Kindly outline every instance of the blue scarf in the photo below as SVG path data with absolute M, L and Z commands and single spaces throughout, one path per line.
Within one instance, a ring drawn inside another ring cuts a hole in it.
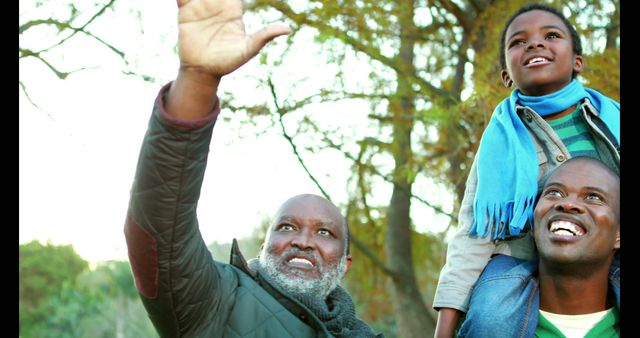
M 504 239 L 507 234 L 507 227 L 510 235 L 518 235 L 528 222 L 532 224 L 534 203 L 538 188 L 539 167 L 535 147 L 528 130 L 516 113 L 516 104 L 529 107 L 543 117 L 566 109 L 576 104 L 583 98 L 588 98 L 594 107 L 600 112 L 599 116 L 612 133 L 619 144 L 620 118 L 620 106 L 618 102 L 592 89 L 585 88 L 575 79 L 561 90 L 545 96 L 525 96 L 517 89 L 497 106 L 484 132 L 480 143 L 477 164 L 478 183 L 474 204 L 474 221 L 468 235 L 485 237 L 491 233 L 492 239 Z M 504 226 L 498 226 L 500 221 Z

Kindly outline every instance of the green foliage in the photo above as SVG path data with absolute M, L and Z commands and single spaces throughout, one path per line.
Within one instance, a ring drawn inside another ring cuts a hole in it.
M 65 283 L 59 291 L 41 303 L 37 309 L 38 317 L 25 322 L 21 328 L 21 336 L 26 337 L 45 337 L 49 338 L 66 337 L 75 337 L 79 331 L 83 316 L 94 316 L 98 314 L 100 303 L 83 294 L 77 290 L 68 283 Z
M 581 75 L 584 79 L 586 83 L 586 86 L 594 88 L 606 95 L 615 99 L 620 102 L 620 49 L 610 49 L 603 52 L 603 53 L 591 56 L 585 61 L 585 68 Z
M 69 337 L 153 337 L 157 335 L 147 316 L 134 284 L 129 262 L 117 261 L 100 263 L 94 270 L 88 269 L 88 263 L 77 254 L 71 245 L 40 244 L 37 240 L 19 246 L 19 279 L 20 337 L 32 337 L 56 338 Z
M 287 117 L 298 118 L 297 131 L 304 134 L 302 158 L 311 163 L 321 151 L 341 151 L 354 163 L 348 168 L 331 167 L 333 171 L 351 170 L 348 184 L 335 186 L 348 196 L 347 217 L 353 235 L 365 248 L 351 246 L 355 262 L 344 283 L 354 297 L 359 314 L 388 336 L 425 336 L 425 332 L 411 334 L 391 318 L 402 309 L 392 308 L 391 286 L 402 278 L 392 278 L 384 243 L 399 240 L 385 235 L 390 227 L 413 229 L 413 224 L 391 224 L 387 218 L 388 209 L 394 208 L 386 188 L 400 187 L 405 197 L 412 194 L 412 184 L 423 179 L 445 184 L 460 203 L 467 175 L 483 131 L 495 106 L 514 89 L 503 87 L 500 75 L 499 40 L 505 21 L 527 0 L 470 2 L 453 0 L 402 2 L 387 0 L 313 0 L 298 2 L 282 0 L 256 0 L 247 5 L 248 11 L 273 19 L 274 11 L 295 29 L 285 42 L 289 44 L 281 56 L 262 52 L 259 62 L 266 74 L 286 73 L 291 61 L 284 58 L 294 51 L 313 50 L 321 59 L 316 73 L 335 74 L 335 78 L 319 81 L 313 72 L 294 82 L 294 90 L 280 90 L 279 100 L 287 110 Z M 94 336 L 117 336 L 112 327 L 122 327 L 116 314 L 125 312 L 131 319 L 143 312 L 126 264 L 105 265 L 81 276 L 74 287 L 76 272 L 65 272 L 68 278 L 60 278 L 53 269 L 69 270 L 68 263 L 43 258 L 33 262 L 26 260 L 24 273 L 21 247 L 21 325 L 24 313 L 40 311 L 40 331 L 30 331 L 35 336 L 55 336 L 53 332 L 93 332 Z M 547 1 L 562 7 L 580 32 L 585 50 L 585 69 L 580 78 L 589 86 L 619 100 L 619 1 L 589 0 Z M 423 299 L 403 300 L 407 302 L 422 302 L 429 307 L 444 258 L 445 246 L 443 233 L 418 233 L 412 230 L 410 242 L 395 247 L 412 247 L 413 271 Z M 325 103 L 331 109 L 355 99 L 365 102 L 363 111 L 344 111 L 350 116 L 359 114 L 369 119 L 364 123 L 328 128 L 314 112 Z M 240 240 L 240 247 L 248 259 L 255 256 L 264 237 L 264 232 Z M 228 262 L 230 246 L 213 243 L 209 248 L 217 260 Z M 247 110 L 254 115 L 270 112 L 268 104 Z M 240 100 L 224 98 L 229 106 L 244 107 Z M 442 205 L 442 201 L 430 201 L 431 196 L 418 196 L 434 205 Z M 412 316 L 418 321 L 428 319 L 431 313 Z M 148 336 L 142 323 L 136 336 Z M 414 198 L 412 205 L 402 210 L 407 213 L 417 205 Z M 302 99 L 317 94 L 312 101 Z M 288 88 L 276 82 L 276 88 Z M 317 43 L 310 48 L 309 41 Z
M 412 240 L 413 256 L 416 260 L 415 270 L 419 286 L 423 296 L 423 300 L 431 309 L 431 304 L 434 296 L 440 269 L 444 264 L 445 260 L 446 245 L 440 236 L 428 233 L 421 233 L 414 231 L 412 233 Z
M 389 286 L 402 278 L 391 278 L 383 272 L 386 255 L 384 243 L 397 238 L 386 238 L 386 227 L 411 227 L 411 224 L 390 224 L 386 217 L 387 209 L 393 207 L 384 185 L 401 187 L 404 194 L 411 194 L 411 185 L 423 179 L 443 184 L 456 196 L 455 206 L 461 202 L 467 176 L 484 128 L 496 105 L 514 90 L 502 85 L 499 55 L 500 37 L 506 20 L 528 0 L 472 2 L 464 1 L 411 2 L 360 0 L 323 1 L 313 0 L 294 4 L 283 0 L 257 0 L 251 10 L 275 10 L 282 14 L 296 31 L 313 30 L 315 41 L 321 44 L 322 60 L 318 65 L 327 69 L 340 68 L 333 82 L 320 83 L 311 75 L 295 84 L 297 88 L 316 88 L 322 101 L 336 106 L 354 97 L 365 100 L 371 109 L 363 112 L 370 118 L 368 124 L 346 125 L 336 129 L 324 127 L 320 118 L 307 111 L 307 104 L 296 99 L 295 93 L 278 98 L 300 108 L 287 114 L 300 114 L 298 130 L 304 130 L 304 144 L 313 144 L 302 156 L 308 162 L 313 162 L 314 155 L 327 149 L 342 151 L 353 162 L 349 184 L 344 188 L 348 196 L 349 222 L 353 233 L 380 261 L 374 262 L 352 245 L 352 252 L 359 257 L 344 281 L 355 298 L 362 316 L 385 327 L 385 335 L 416 336 L 402 328 L 383 324 L 383 320 L 399 310 L 391 308 Z M 546 1 L 562 8 L 576 25 L 585 46 L 585 70 L 581 77 L 589 86 L 619 99 L 619 44 L 611 43 L 619 40 L 619 1 Z M 444 234 L 413 234 L 411 241 L 394 247 L 412 245 L 415 276 L 425 303 L 429 305 L 444 258 Z M 309 40 L 291 39 L 287 41 L 290 50 L 306 49 Z M 264 69 L 276 74 L 279 70 L 277 65 L 267 63 Z M 433 201 L 431 196 L 419 196 L 433 205 L 442 205 L 442 201 Z M 345 128 L 356 132 L 354 137 L 342 132 Z M 363 75 L 355 71 L 354 63 L 363 69 Z M 287 65 L 288 61 L 284 59 L 279 64 Z
M 125 261 L 109 261 L 99 263 L 96 268 L 89 273 L 85 273 L 80 275 L 77 280 L 78 288 L 89 294 L 95 295 L 93 297 L 114 298 L 119 298 L 138 299 L 138 293 L 135 287 L 129 263 Z
M 257 257 L 260 251 L 262 243 L 263 243 L 266 235 L 266 232 L 270 224 L 270 219 L 264 219 L 260 225 L 256 227 L 248 237 L 237 238 L 239 248 L 246 260 Z M 225 263 L 229 263 L 230 259 L 231 243 L 222 243 L 215 241 L 208 245 L 208 248 L 215 260 Z
M 381 323 L 393 316 L 393 312 L 388 300 L 390 296 L 389 290 L 390 282 L 379 268 L 376 263 L 366 257 L 360 249 L 352 243 L 351 252 L 353 263 L 349 271 L 345 276 L 343 283 L 354 299 L 358 315 L 369 322 Z M 351 233 L 358 233 L 358 239 L 366 244 L 371 251 L 378 254 L 380 259 L 384 260 L 384 224 L 386 220 L 385 208 L 370 208 L 363 204 L 359 198 L 354 197 L 351 201 L 347 218 Z M 370 187 L 363 183 L 362 188 Z
M 58 293 L 65 284 L 73 285 L 77 276 L 88 268 L 88 263 L 77 254 L 71 245 L 65 245 L 59 246 L 48 243 L 44 245 L 35 240 L 19 246 L 19 288 L 20 328 L 24 322 L 38 320 L 39 317 L 36 310 L 42 301 Z
M 151 337 L 158 336 L 147 315 L 134 285 L 129 263 L 124 261 L 101 262 L 94 270 L 87 270 L 78 276 L 75 283 L 65 282 L 59 290 L 40 303 L 35 311 L 37 315 L 24 322 L 21 332 L 21 337 L 40 337 L 55 338 L 78 337 L 102 337 L 106 338 L 115 337 Z

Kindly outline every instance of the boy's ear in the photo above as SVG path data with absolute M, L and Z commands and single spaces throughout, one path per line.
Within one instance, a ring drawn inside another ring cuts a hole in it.
M 577 74 L 581 72 L 584 68 L 584 60 L 582 56 L 578 55 L 575 56 L 575 57 L 573 69 L 575 74 Z
M 501 73 L 501 75 L 504 86 L 508 88 L 512 86 L 513 82 L 510 77 L 507 71 L 506 70 L 502 70 Z

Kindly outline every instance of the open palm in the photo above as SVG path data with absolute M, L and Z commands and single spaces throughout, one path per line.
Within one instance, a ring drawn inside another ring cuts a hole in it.
M 241 0 L 178 0 L 179 12 L 178 22 L 179 26 L 179 52 L 181 67 L 185 69 L 191 68 L 217 77 L 221 77 L 237 69 L 257 54 L 266 43 L 276 37 L 291 32 L 287 26 L 275 25 L 268 26 L 252 34 L 246 34 L 243 19 L 243 4 Z

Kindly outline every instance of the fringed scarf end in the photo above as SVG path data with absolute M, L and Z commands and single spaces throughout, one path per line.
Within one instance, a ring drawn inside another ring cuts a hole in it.
M 491 240 L 502 240 L 512 236 L 519 235 L 525 228 L 526 224 L 532 224 L 533 216 L 533 208 L 536 197 L 523 197 L 515 202 L 511 201 L 499 204 L 485 203 L 481 207 L 479 202 L 474 204 L 474 221 L 468 233 L 468 237 L 486 237 L 491 234 Z M 477 215 L 486 215 L 484 222 L 479 222 Z M 480 210 L 484 210 L 484 212 L 477 212 Z

